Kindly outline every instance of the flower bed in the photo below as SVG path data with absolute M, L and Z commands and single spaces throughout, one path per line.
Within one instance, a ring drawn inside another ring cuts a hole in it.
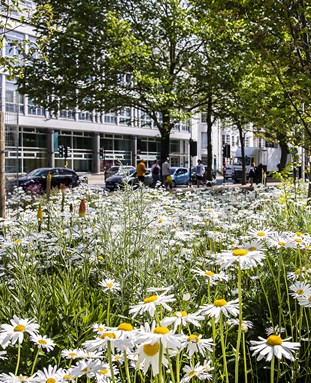
M 178 383 L 210 380 L 214 382 L 308 382 L 310 378 L 310 308 L 311 304 L 310 263 L 310 210 L 302 187 L 292 194 L 290 189 L 262 188 L 249 192 L 232 189 L 216 193 L 212 190 L 166 192 L 152 189 L 127 190 L 107 195 L 100 189 L 91 189 L 85 185 L 77 189 L 54 191 L 48 196 L 27 195 L 18 190 L 8 202 L 7 219 L 1 223 L 2 231 L 0 246 L 1 263 L 0 360 L 0 382 L 135 382 Z

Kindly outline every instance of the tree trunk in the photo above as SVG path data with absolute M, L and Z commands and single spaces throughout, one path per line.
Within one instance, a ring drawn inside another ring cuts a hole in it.
M 246 185 L 246 168 L 245 157 L 245 153 L 244 134 L 242 126 L 240 122 L 238 122 L 237 127 L 238 127 L 240 142 L 241 148 L 242 166 L 242 185 Z
M 161 164 L 166 161 L 169 156 L 170 152 L 170 133 L 171 129 L 170 114 L 168 113 L 162 113 L 163 118 L 162 122 L 162 126 L 160 130 L 161 138 Z
M 283 142 L 280 142 L 281 153 L 280 164 L 279 171 L 281 171 L 286 167 L 287 161 L 287 157 L 289 153 L 289 149 L 287 143 Z
M 208 98 L 207 113 L 207 181 L 210 181 L 211 183 L 210 185 L 212 185 L 212 181 L 213 179 L 212 175 L 213 169 L 213 165 L 212 144 L 212 124 L 213 126 L 212 117 L 212 98 L 210 97 Z

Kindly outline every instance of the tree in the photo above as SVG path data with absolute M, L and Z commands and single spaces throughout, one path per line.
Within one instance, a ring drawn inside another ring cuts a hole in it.
M 176 123 L 189 118 L 192 112 L 206 101 L 206 96 L 198 87 L 193 73 L 201 43 L 194 33 L 195 22 L 191 16 L 190 9 L 184 2 L 176 0 L 123 1 L 117 4 L 101 0 L 83 1 L 72 1 L 61 4 L 57 1 L 51 0 L 46 2 L 38 1 L 38 9 L 33 21 L 38 38 L 37 43 L 40 53 L 36 55 L 30 51 L 25 60 L 25 64 L 14 72 L 19 74 L 17 81 L 19 92 L 28 94 L 33 101 L 54 112 L 60 109 L 77 107 L 83 110 L 116 111 L 125 106 L 137 108 L 149 115 L 161 133 L 161 161 L 168 157 L 170 133 Z

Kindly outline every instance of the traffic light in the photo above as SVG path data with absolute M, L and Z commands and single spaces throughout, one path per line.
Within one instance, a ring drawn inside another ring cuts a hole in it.
M 104 150 L 105 149 L 101 148 L 99 150 L 99 158 L 102 159 L 104 158 Z
M 62 158 L 64 157 L 64 147 L 65 146 L 61 145 L 58 147 L 59 157 Z
M 67 158 L 68 158 L 70 153 L 69 154 L 70 148 L 69 146 L 65 146 L 64 149 L 64 157 Z
M 195 141 L 191 139 L 190 140 L 190 156 L 193 157 L 197 155 L 197 141 Z

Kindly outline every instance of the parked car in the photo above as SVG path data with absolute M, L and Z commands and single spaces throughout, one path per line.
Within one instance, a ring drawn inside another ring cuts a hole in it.
M 197 184 L 196 175 L 196 167 L 192 167 L 191 172 L 191 182 L 193 185 Z M 206 184 L 207 180 L 207 166 L 205 166 L 205 171 L 203 175 L 203 183 Z M 212 182 L 215 182 L 216 180 L 216 172 L 212 171 L 212 175 L 213 179 Z
M 61 183 L 69 187 L 75 187 L 79 185 L 80 181 L 79 177 L 75 171 L 71 169 L 63 167 L 58 168 L 40 168 L 33 170 L 23 177 L 19 177 L 18 182 L 18 186 L 22 187 L 24 190 L 28 190 L 35 189 L 39 191 L 46 191 L 46 179 L 49 172 L 52 176 L 51 183 L 51 187 L 60 187 Z
M 129 184 L 134 187 L 139 185 L 139 181 L 137 176 L 137 172 L 136 171 L 133 173 L 128 177 L 127 177 L 125 181 Z M 147 168 L 149 169 L 146 169 L 144 182 L 145 186 L 149 186 L 150 187 L 152 185 L 153 181 L 151 169 Z
M 125 171 L 120 171 L 116 174 L 106 179 L 106 187 L 109 191 L 113 191 L 115 190 L 124 188 L 125 184 L 129 184 L 135 188 L 139 185 L 139 183 L 136 170 L 134 168 L 134 172 L 131 171 L 131 169 L 129 169 Z M 146 168 L 145 182 L 144 182 L 146 186 L 151 186 L 152 182 L 152 177 L 151 170 Z
M 105 173 L 105 177 L 106 179 L 114 175 L 115 175 L 121 171 L 126 172 L 129 170 L 132 174 L 136 169 L 134 166 L 126 165 L 113 165 L 107 169 Z
M 190 176 L 189 169 L 185 167 L 171 167 L 170 170 L 171 175 L 172 179 L 172 183 L 173 187 L 176 187 L 178 185 L 188 185 L 190 180 Z

